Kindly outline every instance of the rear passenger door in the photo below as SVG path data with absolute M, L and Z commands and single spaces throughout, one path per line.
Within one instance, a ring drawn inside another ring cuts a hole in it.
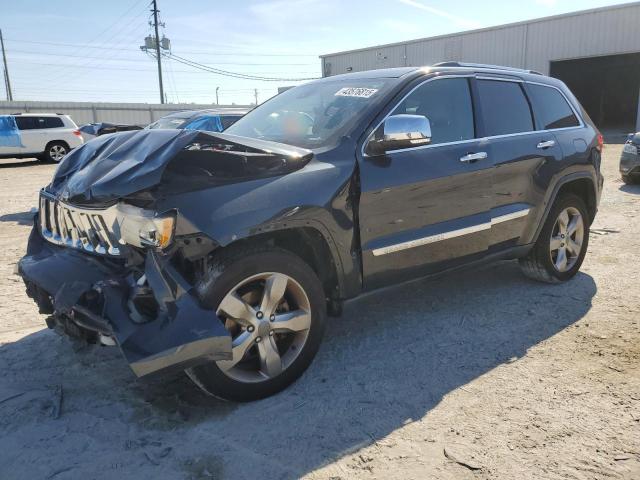
M 475 259 L 483 258 L 489 246 L 490 217 L 493 195 L 491 184 L 492 162 L 486 151 L 486 141 L 476 138 L 472 97 L 469 77 L 441 77 L 427 80 L 415 87 L 391 108 L 389 115 L 423 115 L 430 121 L 432 135 L 430 144 L 393 151 L 373 156 L 364 155 L 360 162 L 360 190 L 359 219 L 365 289 L 369 289 L 438 271 Z
M 40 129 L 41 127 L 38 120 L 38 117 L 28 116 L 21 116 L 17 115 L 15 119 L 22 138 L 22 143 L 24 146 L 21 153 L 26 154 L 35 154 L 43 152 L 45 146 L 43 142 L 44 138 Z
M 537 130 L 530 102 L 525 92 L 524 82 L 514 78 L 488 77 L 478 77 L 476 81 L 477 95 L 479 102 L 482 134 L 487 137 L 489 144 L 489 154 L 494 166 L 493 179 L 493 195 L 491 211 L 491 219 L 490 252 L 495 252 L 521 244 L 528 233 L 534 226 L 532 219 L 536 217 L 534 210 L 542 204 L 542 198 L 546 190 L 545 181 L 538 175 L 546 162 L 556 162 L 562 160 L 562 152 L 553 133 L 546 130 Z

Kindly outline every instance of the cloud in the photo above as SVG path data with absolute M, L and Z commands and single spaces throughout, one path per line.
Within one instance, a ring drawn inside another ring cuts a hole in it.
M 482 26 L 479 22 L 461 17 L 422 3 L 416 0 L 397 0 L 401 3 L 419 9 L 452 21 L 455 24 L 461 27 L 468 28 L 478 28 Z
M 553 7 L 557 5 L 557 0 L 535 0 L 535 3 L 541 5 L 548 7 Z

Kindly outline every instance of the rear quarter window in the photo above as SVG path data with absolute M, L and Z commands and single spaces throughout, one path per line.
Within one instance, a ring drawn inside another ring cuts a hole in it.
M 533 120 L 529 103 L 519 82 L 490 80 L 480 80 L 477 82 L 480 99 L 483 122 L 486 136 L 493 136 L 529 132 L 534 130 Z
M 527 85 L 536 119 L 541 129 L 553 129 L 579 126 L 580 123 L 574 112 L 563 95 L 556 88 L 541 85 L 531 84 Z

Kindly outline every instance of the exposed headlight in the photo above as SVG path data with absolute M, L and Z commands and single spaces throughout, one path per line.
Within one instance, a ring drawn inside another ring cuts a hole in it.
M 170 245 L 173 238 L 175 223 L 175 213 L 171 213 L 157 216 L 154 212 L 140 209 L 136 207 L 121 204 L 119 207 L 119 214 L 120 239 L 121 243 L 142 247 L 166 248 Z
M 150 224 L 145 224 L 143 228 L 139 231 L 139 238 L 142 243 L 151 246 L 164 249 L 170 245 L 173 236 L 175 221 L 175 215 L 170 215 L 166 216 L 154 218 Z

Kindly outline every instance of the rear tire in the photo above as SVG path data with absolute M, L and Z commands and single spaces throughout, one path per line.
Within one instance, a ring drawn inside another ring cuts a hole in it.
M 538 238 L 534 246 L 527 256 L 519 260 L 520 266 L 525 276 L 534 280 L 549 283 L 558 283 L 569 280 L 578 272 L 583 261 L 588 247 L 590 219 L 584 201 L 578 195 L 567 193 L 558 198 L 551 209 Z M 572 231 L 572 227 L 577 229 Z
M 48 162 L 54 163 L 58 163 L 69 153 L 70 149 L 68 145 L 64 142 L 60 141 L 54 141 L 47 144 L 43 156 L 44 160 Z
M 202 305 L 211 309 L 211 321 L 222 321 L 233 336 L 234 360 L 205 363 L 186 370 L 187 375 L 206 393 L 222 399 L 242 402 L 257 400 L 275 394 L 293 383 L 308 367 L 318 351 L 325 328 L 326 304 L 322 284 L 313 270 L 300 257 L 281 249 L 257 250 L 253 249 L 223 256 L 211 265 L 207 275 L 195 286 Z M 302 327 L 292 322 L 304 317 Z M 281 327 L 288 318 L 290 329 Z M 281 281 L 285 282 L 282 288 L 274 286 Z M 224 311 L 236 311 L 234 316 Z M 269 298 L 281 299 L 267 302 Z M 233 300 L 241 299 L 242 304 Z M 279 297 L 279 291 L 285 292 Z

